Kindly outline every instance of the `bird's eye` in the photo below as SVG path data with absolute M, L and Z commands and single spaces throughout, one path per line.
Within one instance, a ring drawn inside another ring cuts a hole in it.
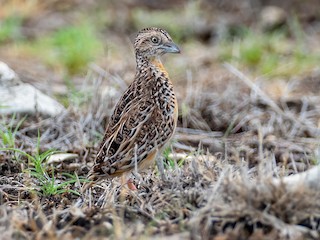
M 156 44 L 159 43 L 159 38 L 158 38 L 154 36 L 152 37 L 151 38 L 152 43 Z

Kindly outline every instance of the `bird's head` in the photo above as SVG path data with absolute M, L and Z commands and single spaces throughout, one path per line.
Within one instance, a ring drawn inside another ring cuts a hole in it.
M 134 46 L 134 47 L 136 54 L 148 59 L 151 59 L 162 55 L 166 53 L 180 53 L 180 49 L 179 48 L 172 40 L 169 34 L 164 30 L 159 28 L 153 28 L 146 28 L 138 32 L 138 33 L 135 39 Z

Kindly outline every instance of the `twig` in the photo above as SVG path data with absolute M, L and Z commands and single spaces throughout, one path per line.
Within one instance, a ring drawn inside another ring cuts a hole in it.
M 190 135 L 203 135 L 207 137 L 222 137 L 223 135 L 223 133 L 219 131 L 208 131 L 197 129 L 187 128 L 177 127 L 176 132 L 180 133 L 184 133 Z

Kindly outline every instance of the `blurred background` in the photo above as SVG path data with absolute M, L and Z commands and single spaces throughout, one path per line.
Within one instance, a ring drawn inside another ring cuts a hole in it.
M 176 0 L 131 0 L 119 1 L 85 0 L 49 1 L 31 0 L 0 0 L 0 58 L 19 74 L 22 80 L 37 85 L 40 89 L 55 95 L 67 94 L 69 88 L 81 83 L 91 64 L 94 63 L 112 74 L 117 74 L 128 83 L 133 79 L 135 63 L 131 41 L 139 29 L 150 26 L 158 26 L 167 30 L 182 49 L 182 54 L 166 59 L 169 72 L 178 85 L 185 81 L 189 72 L 192 76 L 210 83 L 216 78 L 221 78 L 223 69 L 220 64 L 227 61 L 249 72 L 253 77 L 262 76 L 269 79 L 289 80 L 293 77 L 305 76 L 319 69 L 320 51 L 320 2 L 316 0 L 301 1 L 297 0 L 285 0 L 281 1 L 271 0 L 200 0 L 196 1 Z M 280 94 L 274 90 L 275 95 Z

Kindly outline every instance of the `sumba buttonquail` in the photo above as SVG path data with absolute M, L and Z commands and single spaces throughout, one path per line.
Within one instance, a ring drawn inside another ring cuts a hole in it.
M 121 97 L 115 108 L 107 127 L 93 166 L 89 173 L 88 178 L 93 181 L 120 176 L 123 184 L 127 181 L 127 177 L 136 166 L 140 171 L 147 168 L 154 163 L 154 160 L 171 138 L 175 130 L 178 116 L 178 106 L 172 83 L 167 72 L 161 62 L 160 57 L 166 53 L 180 53 L 180 49 L 172 40 L 168 33 L 163 29 L 151 27 L 139 31 L 134 42 L 134 48 L 136 56 L 136 72 L 134 80 Z M 136 189 L 131 180 L 128 180 L 128 187 L 133 190 Z

